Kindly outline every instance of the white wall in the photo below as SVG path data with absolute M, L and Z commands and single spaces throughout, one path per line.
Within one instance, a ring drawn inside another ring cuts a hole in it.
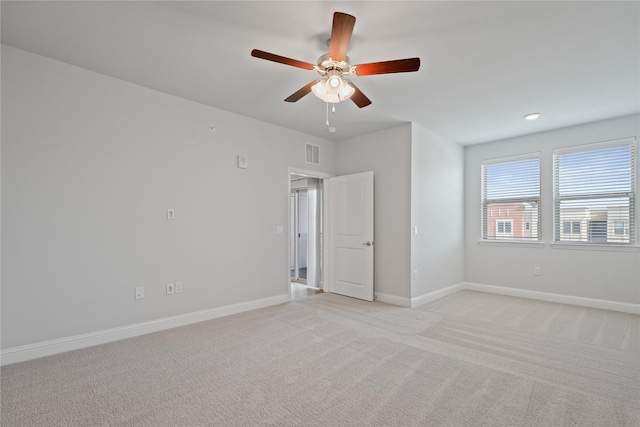
M 418 227 L 418 234 L 411 238 L 411 271 L 417 271 L 416 278 L 412 280 L 411 293 L 413 299 L 434 291 L 463 282 L 464 278 L 464 248 L 463 244 L 464 214 L 464 191 L 463 187 L 464 167 L 464 150 L 462 146 L 414 123 L 412 127 L 411 160 L 411 224 Z
M 410 299 L 411 244 L 410 240 L 411 198 L 411 124 L 405 124 L 370 134 L 339 142 L 337 148 L 337 174 L 343 175 L 368 171 L 374 171 L 374 233 L 375 251 L 374 288 L 375 292 L 406 299 Z
M 286 226 L 288 219 L 288 166 L 334 172 L 335 143 L 181 99 L 9 47 L 2 46 L 2 349 L 123 326 L 184 313 L 288 294 L 287 235 L 276 235 L 276 225 Z M 304 163 L 304 141 L 321 146 L 322 163 L 318 168 Z M 165 283 L 184 281 L 183 294 L 165 296 Z M 236 154 L 246 155 L 249 169 L 236 169 Z M 134 301 L 134 286 L 145 286 L 146 298 Z M 166 220 L 166 208 L 175 208 L 176 220 Z M 208 130 L 210 123 L 216 126 L 215 133 Z
M 630 303 L 640 303 L 640 251 L 628 251 L 576 250 L 549 246 L 553 239 L 552 196 L 552 149 L 572 146 L 640 135 L 640 115 L 634 115 L 489 143 L 465 147 L 465 281 L 474 283 L 502 286 L 528 290 Z M 541 155 L 541 175 L 542 239 L 544 247 L 525 247 L 521 245 L 479 244 L 481 225 L 480 205 L 481 195 L 481 160 L 540 151 Z M 534 266 L 541 267 L 542 276 L 537 277 L 532 274 Z M 636 172 L 636 191 L 640 191 L 640 173 Z M 637 209 L 636 224 L 640 221 Z

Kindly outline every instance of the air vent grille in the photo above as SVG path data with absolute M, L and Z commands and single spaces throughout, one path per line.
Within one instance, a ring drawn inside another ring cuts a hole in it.
M 320 162 L 319 157 L 320 151 L 320 147 L 312 144 L 306 143 L 305 148 L 305 162 L 308 164 L 312 164 L 319 165 Z

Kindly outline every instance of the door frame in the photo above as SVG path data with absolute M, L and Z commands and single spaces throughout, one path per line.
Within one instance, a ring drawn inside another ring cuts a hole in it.
M 323 228 L 324 232 L 323 239 L 323 245 L 324 249 L 323 258 L 323 277 L 319 284 L 321 289 L 325 292 L 330 292 L 328 279 L 330 270 L 329 259 L 329 229 L 330 225 L 328 220 L 329 210 L 328 212 L 329 205 L 328 201 L 329 191 L 326 181 L 327 179 L 335 176 L 335 174 L 320 171 L 303 169 L 295 167 L 288 167 L 287 180 L 287 249 L 286 265 L 287 291 L 290 302 L 291 298 L 290 262 L 292 249 L 290 243 L 292 238 L 291 231 L 290 199 L 291 189 L 291 174 L 304 175 L 311 178 L 318 178 L 323 180 Z

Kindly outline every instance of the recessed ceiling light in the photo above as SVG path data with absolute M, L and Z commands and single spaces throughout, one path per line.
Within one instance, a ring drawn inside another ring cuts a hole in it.
M 530 113 L 526 115 L 525 114 L 524 118 L 529 121 L 538 119 L 541 115 L 541 113 Z

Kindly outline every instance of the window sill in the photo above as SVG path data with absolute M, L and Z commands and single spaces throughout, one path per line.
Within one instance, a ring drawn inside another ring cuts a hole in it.
M 544 247 L 544 242 L 540 241 L 529 241 L 513 240 L 509 240 L 503 239 L 505 240 L 479 240 L 478 243 L 479 245 L 496 246 L 502 246 L 517 247 L 515 246 L 524 247 Z
M 551 243 L 551 248 L 556 249 L 576 250 L 597 251 L 631 252 L 640 252 L 640 246 L 630 245 L 608 245 L 580 243 L 566 243 Z

